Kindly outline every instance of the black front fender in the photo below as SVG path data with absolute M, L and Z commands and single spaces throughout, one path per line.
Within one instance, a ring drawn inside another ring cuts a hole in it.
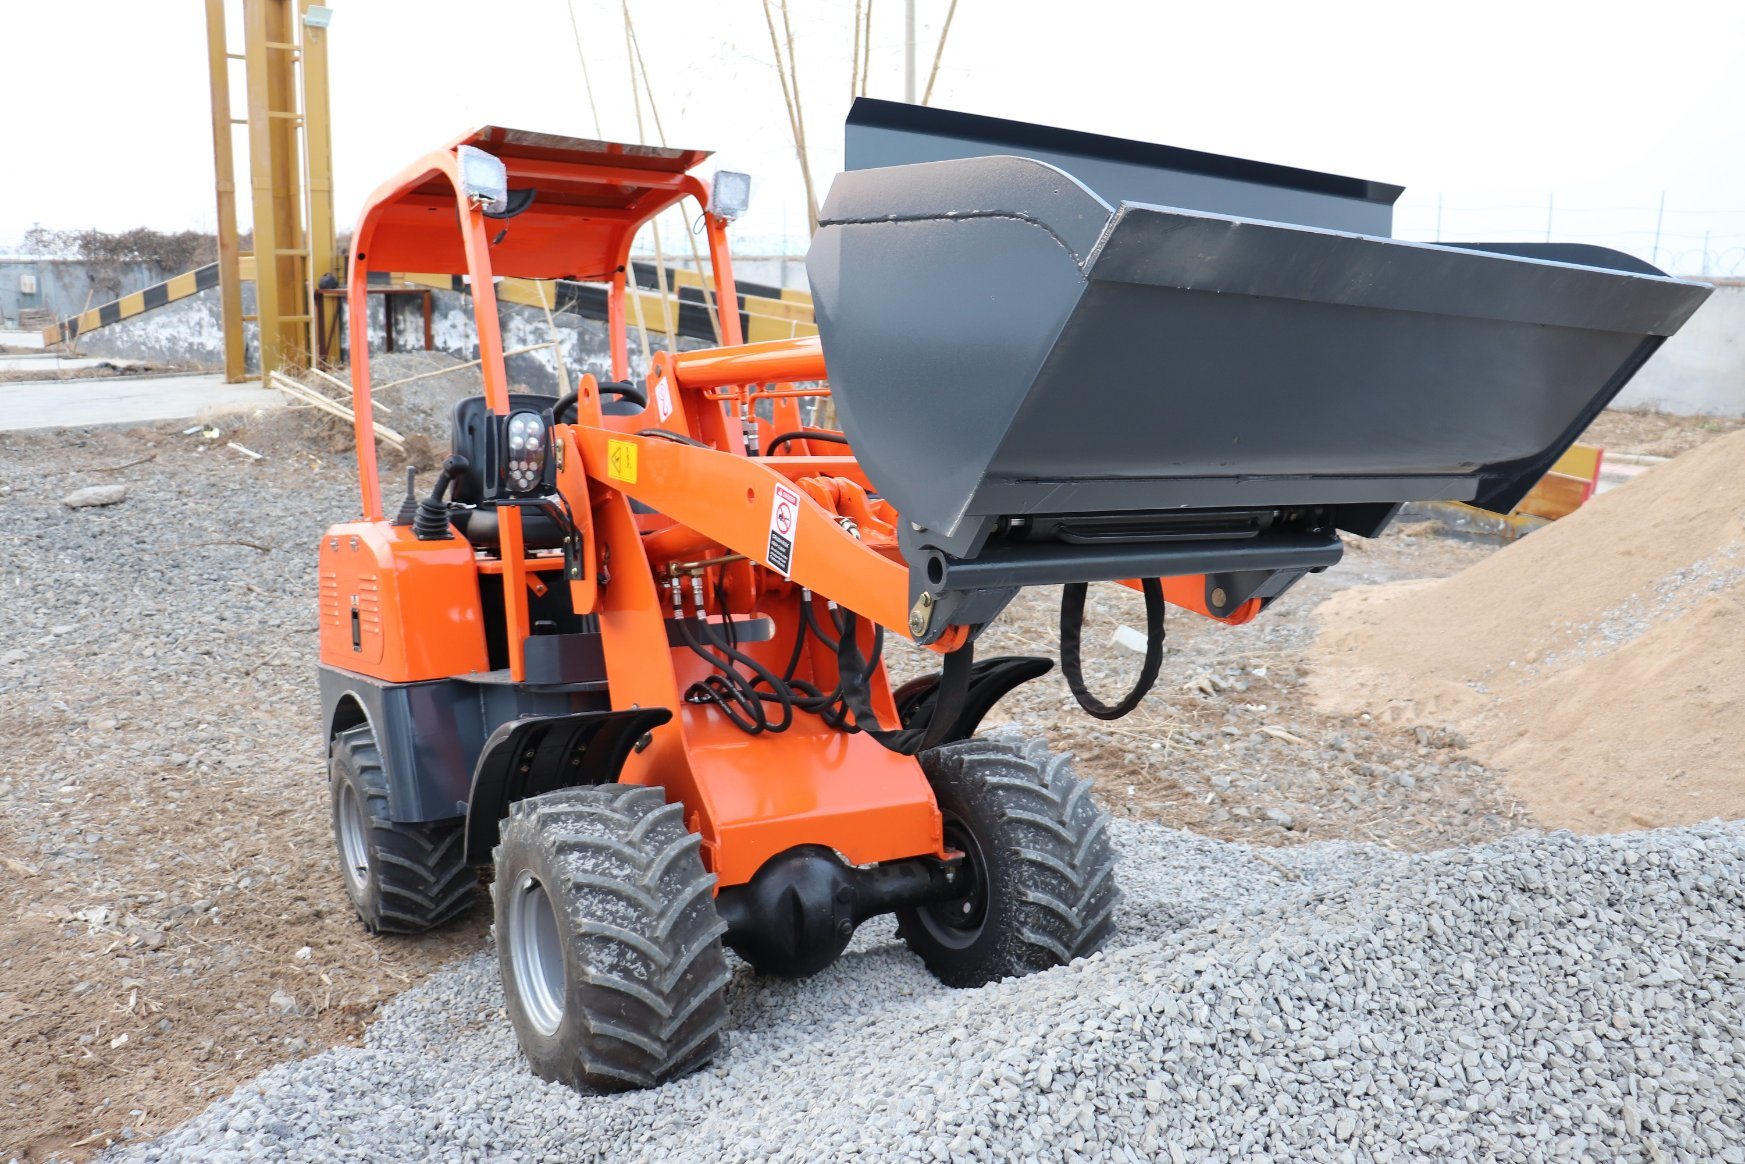
M 488 864 L 498 839 L 500 823 L 514 802 L 565 788 L 615 782 L 628 755 L 642 736 L 672 719 L 672 712 L 664 707 L 517 718 L 495 729 L 481 751 L 473 776 L 466 817 L 466 859 L 473 864 Z
M 1002 697 L 1023 683 L 1047 673 L 1053 666 L 1052 660 L 1042 657 L 1002 656 L 976 661 L 972 668 L 964 706 L 956 721 L 940 742 L 947 743 L 967 739 L 975 733 L 982 719 Z M 941 673 L 935 673 L 903 684 L 893 694 L 903 726 L 918 726 L 929 722 L 936 699 Z

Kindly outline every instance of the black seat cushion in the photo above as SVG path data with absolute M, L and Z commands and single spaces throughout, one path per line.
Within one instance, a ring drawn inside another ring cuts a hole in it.
M 474 508 L 450 508 L 450 521 L 475 549 L 500 550 L 500 525 L 496 506 L 485 505 Z M 552 516 L 537 509 L 521 507 L 524 551 L 559 549 L 563 545 L 564 529 Z

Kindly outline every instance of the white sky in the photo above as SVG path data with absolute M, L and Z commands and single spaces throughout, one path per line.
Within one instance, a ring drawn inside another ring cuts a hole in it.
M 1745 4 L 1735 0 L 1663 0 L 1653 3 L 1466 0 L 1459 4 L 1369 3 L 960 0 L 933 104 L 1185 146 L 1404 184 L 1395 233 L 1435 238 L 1438 194 L 1443 197 L 1443 238 L 1543 239 L 1552 195 L 1551 236 L 1651 254 L 1660 195 L 1666 196 L 1660 265 L 1696 273 L 1707 242 L 1712 272 L 1745 274 L 1745 121 L 1732 61 L 1745 39 Z M 0 73 L 7 81 L 11 154 L 0 182 L 0 249 L 37 222 L 54 227 L 209 229 L 214 221 L 203 7 L 197 0 L 0 2 Z M 350 223 L 369 188 L 414 156 L 481 122 L 592 137 L 594 130 L 564 0 L 332 0 L 333 124 L 339 222 Z M 759 0 L 630 0 L 670 143 L 717 150 L 719 164 L 754 174 L 753 211 L 740 223 L 739 251 L 804 250 L 805 207 Z M 854 0 L 793 0 L 808 132 L 821 187 L 839 166 Z M 636 130 L 618 0 L 574 0 L 605 136 L 634 141 Z M 902 0 L 875 0 L 872 95 L 902 98 Z M 948 0 L 921 0 L 920 67 L 924 76 Z M 240 62 L 232 98 L 241 107 Z

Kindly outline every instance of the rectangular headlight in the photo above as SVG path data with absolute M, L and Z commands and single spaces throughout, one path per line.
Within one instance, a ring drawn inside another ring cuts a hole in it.
M 743 214 L 748 208 L 751 179 L 749 174 L 730 171 L 717 171 L 712 179 L 708 211 L 721 218 L 731 221 Z
M 461 191 L 470 201 L 481 205 L 486 211 L 500 212 L 507 208 L 507 173 L 503 162 L 493 155 L 472 146 L 462 145 L 456 150 L 460 165 Z

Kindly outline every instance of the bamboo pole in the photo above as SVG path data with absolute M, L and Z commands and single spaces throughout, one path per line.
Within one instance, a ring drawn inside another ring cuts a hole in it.
M 655 253 L 656 282 L 661 304 L 663 329 L 668 352 L 676 352 L 676 314 L 669 301 L 664 255 L 660 240 L 658 221 L 650 221 L 650 225 Z M 628 0 L 621 0 L 627 55 L 638 136 L 639 141 L 647 141 L 643 120 L 641 96 L 636 82 L 640 55 L 636 45 L 633 23 Z M 646 87 L 646 74 L 643 80 Z
M 566 0 L 566 7 L 572 27 L 572 32 L 583 79 L 584 87 L 592 117 L 596 139 L 604 139 L 602 124 L 592 90 L 590 78 L 574 8 L 574 0 Z
M 317 377 L 342 390 L 349 398 L 354 396 L 354 390 L 350 384 L 318 368 L 312 368 L 307 371 Z M 392 412 L 391 408 L 380 401 L 372 399 L 372 407 L 374 411 L 386 414 Z
M 780 2 L 788 48 L 787 59 L 784 65 L 781 44 L 777 34 L 769 0 L 761 0 L 777 71 L 789 117 L 790 127 L 794 141 L 807 198 L 809 227 L 810 233 L 816 233 L 819 215 L 817 199 L 806 148 L 797 74 L 794 70 L 793 40 L 786 0 Z
M 549 298 L 555 300 L 555 281 L 540 280 L 539 283 L 541 304 L 547 320 L 554 357 L 554 361 L 560 384 L 559 397 L 572 388 L 568 376 L 567 367 L 561 343 L 556 329 L 552 306 L 548 299 L 548 288 L 550 292 Z
M 355 423 L 355 410 L 326 396 L 275 369 L 268 373 L 268 382 L 284 394 L 301 403 L 307 404 L 348 423 Z M 376 439 L 404 452 L 406 439 L 397 431 L 381 424 L 374 424 L 373 431 Z
M 633 277 L 627 290 L 627 296 L 631 302 L 640 341 L 640 347 L 644 362 L 645 372 L 652 368 L 652 364 L 648 338 L 648 331 L 644 317 L 641 289 L 636 286 Z
M 863 14 L 865 0 L 856 0 L 854 11 L 854 26 L 851 53 L 851 67 L 850 90 L 851 100 L 858 95 L 860 86 L 860 67 Z
M 463 363 L 456 364 L 392 381 L 372 385 L 373 391 L 379 391 L 473 367 L 482 365 L 484 359 L 480 358 Z M 551 342 L 546 342 L 509 350 L 502 352 L 504 358 L 519 354 L 523 354 L 552 346 Z
M 950 0 L 940 36 L 936 49 L 928 79 L 921 102 L 922 105 L 929 105 L 934 88 L 958 0 Z
M 624 0 L 626 30 L 632 50 L 634 73 L 640 73 L 642 88 L 647 98 L 650 114 L 655 126 L 658 143 L 664 147 L 668 144 L 655 96 L 628 6 L 628 0 Z M 693 232 L 687 231 L 686 236 L 695 266 L 701 281 L 705 305 L 717 345 L 721 342 L 723 333 L 715 289 L 705 270 L 702 255 Z M 658 275 L 663 285 L 663 312 L 666 306 L 664 290 L 665 271 L 657 223 L 652 224 Z M 676 350 L 676 343 L 672 334 L 676 321 L 676 310 L 668 328 L 669 350 Z
M 865 34 L 861 45 L 860 79 L 859 96 L 866 95 L 870 69 L 870 52 L 872 41 L 874 0 L 866 0 Z

